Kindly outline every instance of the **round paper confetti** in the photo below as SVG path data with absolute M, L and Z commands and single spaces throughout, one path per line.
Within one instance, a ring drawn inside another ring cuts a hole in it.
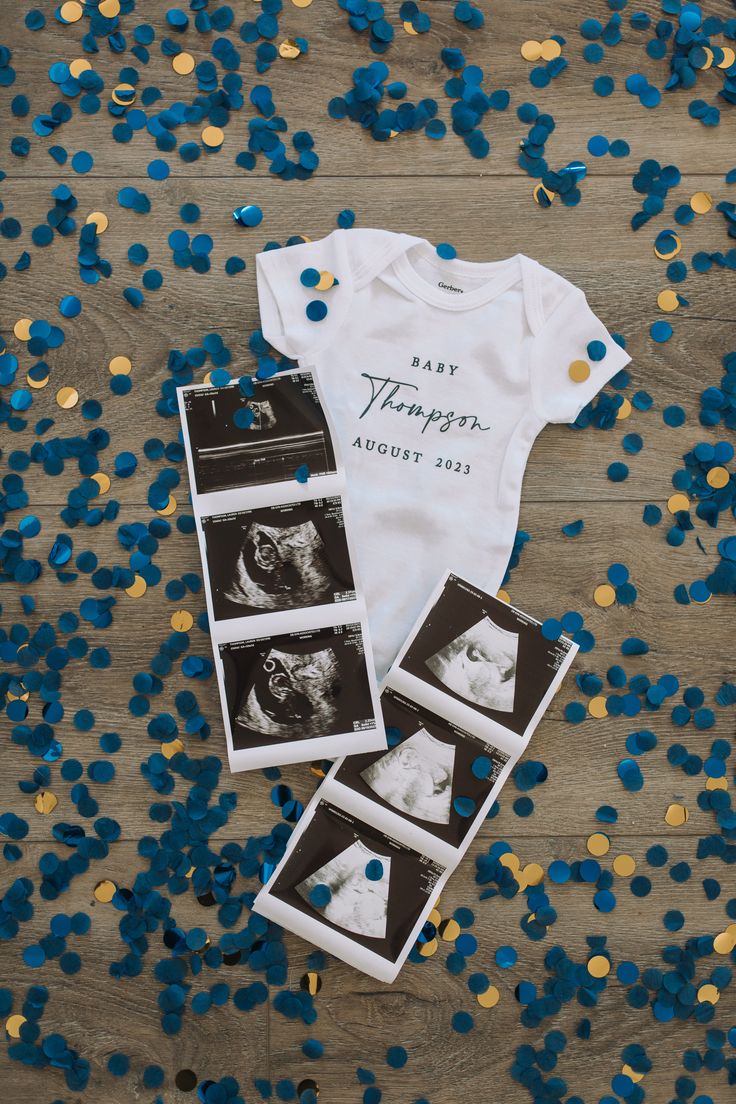
M 590 366 L 587 361 L 581 359 L 573 361 L 569 366 L 568 371 L 569 378 L 576 382 L 583 382 L 589 378 L 590 374 Z
M 593 597 L 595 602 L 599 607 L 606 608 L 614 604 L 616 597 L 615 588 L 608 584 L 602 584 L 595 588 Z
M 79 393 L 74 387 L 68 386 L 61 387 L 56 395 L 56 403 L 63 409 L 69 410 L 76 406 L 79 400 Z
M 115 883 L 108 878 L 97 883 L 94 889 L 94 895 L 96 900 L 102 903 L 109 903 L 117 891 L 117 887 Z

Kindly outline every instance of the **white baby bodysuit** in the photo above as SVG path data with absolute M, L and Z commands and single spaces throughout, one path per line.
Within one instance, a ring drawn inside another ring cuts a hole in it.
M 489 264 L 441 259 L 428 241 L 404 234 L 372 229 L 337 230 L 319 241 L 266 251 L 257 255 L 258 292 L 263 335 L 274 348 L 316 373 L 333 419 L 346 468 L 359 570 L 366 596 L 378 677 L 385 673 L 439 577 L 449 568 L 494 594 L 501 583 L 515 538 L 524 469 L 533 441 L 547 422 L 572 422 L 607 380 L 631 360 L 588 307 L 583 291 L 523 254 Z M 324 293 L 300 282 L 305 269 L 326 271 L 337 277 L 337 284 Z M 314 299 L 327 305 L 326 317 L 312 322 L 305 310 Z

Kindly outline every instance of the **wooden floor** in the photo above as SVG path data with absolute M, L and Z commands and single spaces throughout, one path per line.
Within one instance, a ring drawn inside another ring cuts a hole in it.
M 48 414 L 57 421 L 49 436 L 67 437 L 90 430 L 79 409 L 59 410 L 53 396 L 65 384 L 104 404 L 100 423 L 112 434 L 103 470 L 125 449 L 140 458 L 134 478 L 114 481 L 109 494 L 120 501 L 119 522 L 72 531 L 75 554 L 91 548 L 105 566 L 128 561 L 116 538 L 117 524 L 151 520 L 145 493 L 160 465 L 144 458 L 143 441 L 175 439 L 179 425 L 154 413 L 170 348 L 189 348 L 215 330 L 231 349 L 235 371 L 253 370 L 246 338 L 257 324 L 254 256 L 266 241 L 329 233 L 341 208 L 353 208 L 360 226 L 383 226 L 453 243 L 468 260 L 527 253 L 580 285 L 605 324 L 626 336 L 634 385 L 654 395 L 654 407 L 607 432 L 549 427 L 535 445 L 526 475 L 520 525 L 532 535 L 509 587 L 514 602 L 543 618 L 579 609 L 598 643 L 574 668 L 603 674 L 616 661 L 655 679 L 668 672 L 712 697 L 724 679 L 733 679 L 733 600 L 715 597 L 706 606 L 677 606 L 672 589 L 714 570 L 718 532 L 699 526 L 703 551 L 691 537 L 677 550 L 640 520 L 644 503 L 665 504 L 682 457 L 697 442 L 724 436 L 698 426 L 699 392 L 721 379 L 721 357 L 732 348 L 736 310 L 732 273 L 692 274 L 680 289 L 691 304 L 676 314 L 672 341 L 656 346 L 648 336 L 667 267 L 652 253 L 655 233 L 673 223 L 669 213 L 633 234 L 629 220 L 641 203 L 630 181 L 644 157 L 679 166 L 683 181 L 667 200 L 668 213 L 699 189 L 734 201 L 723 176 L 734 163 L 734 109 L 721 100 L 721 127 L 706 129 L 686 115 L 690 98 L 714 100 L 720 76 L 703 72 L 694 91 L 665 94 L 658 110 L 648 111 L 622 88 L 627 74 L 642 71 L 662 87 L 668 68 L 643 53 L 648 34 L 632 31 L 623 10 L 624 41 L 598 67 L 584 63 L 578 25 L 586 17 L 610 18 L 605 4 L 500 1 L 488 6 L 485 30 L 471 34 L 452 18 L 452 4 L 431 0 L 421 6 L 433 17 L 428 36 L 398 35 L 385 60 L 414 100 L 433 95 L 449 118 L 439 48 L 457 45 L 489 74 L 486 87 L 510 89 L 512 108 L 484 120 L 492 154 L 476 162 L 452 133 L 439 143 L 414 134 L 378 144 L 353 124 L 328 119 L 326 101 L 350 87 L 352 70 L 374 58 L 336 4 L 318 0 L 304 11 L 285 0 L 280 36 L 307 36 L 310 54 L 255 78 L 252 49 L 237 41 L 237 26 L 259 8 L 241 3 L 228 36 L 241 46 L 244 93 L 257 80 L 268 83 L 290 131 L 311 130 L 322 164 L 312 180 L 288 183 L 271 177 L 262 158 L 253 174 L 236 168 L 234 155 L 246 146 L 248 110 L 232 117 L 222 150 L 187 166 L 173 153 L 167 182 L 149 181 L 145 166 L 158 153 L 145 131 L 125 146 L 110 140 L 111 117 L 78 112 L 49 140 L 33 137 L 30 119 L 61 97 L 45 76 L 51 62 L 81 57 L 82 24 L 62 28 L 44 1 L 49 25 L 37 35 L 23 29 L 26 5 L 5 5 L 3 34 L 19 77 L 4 100 L 21 91 L 31 98 L 31 117 L 18 121 L 2 106 L 4 214 L 23 222 L 23 237 L 0 247 L 9 275 L 2 285 L 2 331 L 24 375 L 32 360 L 11 332 L 18 318 L 60 320 L 68 339 L 48 356 L 52 383 L 35 395 L 26 433 L 0 432 L 3 454 L 32 447 L 34 422 Z M 35 881 L 34 915 L 0 951 L 0 970 L 19 1010 L 28 984 L 47 984 L 50 994 L 41 1035 L 59 1032 L 92 1066 L 85 1093 L 67 1091 L 59 1070 L 37 1071 L 0 1056 L 5 1100 L 17 1104 L 54 1100 L 117 1104 L 155 1099 L 142 1082 L 143 1067 L 158 1063 L 165 1071 L 164 1101 L 193 1100 L 173 1087 L 176 1071 L 189 1067 L 201 1080 L 235 1076 L 248 1103 L 257 1099 L 253 1077 L 315 1079 L 327 1104 L 360 1101 L 356 1066 L 372 1068 L 388 1102 L 450 1104 L 489 1100 L 525 1104 L 533 1097 L 509 1075 L 516 1048 L 557 1027 L 569 1036 L 556 1070 L 571 1094 L 593 1104 L 607 1094 L 628 1043 L 645 1045 L 653 1066 L 642 1082 L 649 1104 L 671 1101 L 685 1048 L 704 1048 L 704 1028 L 690 1021 L 659 1024 L 648 1008 L 634 1012 L 614 974 L 593 1010 L 572 1002 L 535 1032 L 521 1026 L 513 988 L 524 978 L 543 988 L 545 951 L 559 944 L 576 963 L 588 959 L 586 937 L 604 935 L 613 960 L 660 968 L 662 947 L 726 927 L 725 903 L 734 893 L 733 870 L 716 859 L 696 860 L 697 841 L 717 828 L 695 801 L 705 781 L 669 767 L 665 751 L 675 739 L 705 757 L 715 736 L 733 738 L 733 710 L 719 710 L 712 731 L 675 730 L 666 709 L 634 722 L 611 718 L 570 726 L 561 713 L 575 691 L 571 677 L 536 734 L 530 753 L 550 769 L 528 820 L 513 815 L 513 786 L 443 896 L 443 916 L 461 904 L 475 910 L 478 947 L 468 971 L 485 971 L 502 992 L 498 1007 L 486 1011 L 445 967 L 447 947 L 387 988 L 334 961 L 325 971 L 313 1027 L 286 1021 L 269 1003 L 243 1014 L 230 1003 L 199 1018 L 188 1009 L 181 1034 L 169 1039 L 160 1029 L 153 964 L 166 953 L 156 931 L 140 978 L 114 982 L 108 966 L 125 952 L 112 906 L 95 902 L 92 889 L 104 877 L 126 887 L 147 864 L 136 852 L 141 837 L 160 833 L 147 811 L 157 796 L 141 776 L 140 763 L 158 747 L 127 709 L 132 677 L 158 652 L 177 604 L 199 613 L 202 595 L 174 604 L 164 597 L 163 582 L 200 568 L 196 539 L 174 531 L 155 557 L 164 579 L 138 602 L 119 593 L 111 629 L 78 631 L 113 654 L 108 672 L 74 661 L 63 673 L 64 720 L 56 728 L 67 758 L 94 759 L 99 733 L 115 730 L 123 737 L 112 784 L 91 786 L 104 814 L 120 821 L 122 838 L 54 903 L 39 898 L 37 861 L 46 851 L 62 852 L 50 835 L 53 823 L 81 821 L 55 765 L 51 785 L 60 802 L 50 817 L 39 816 L 17 786 L 37 764 L 3 732 L 0 813 L 11 809 L 31 823 L 20 862 L 4 864 L 2 892 L 20 875 Z M 582 859 L 601 804 L 620 810 L 608 858 L 627 851 L 652 881 L 652 894 L 641 900 L 617 877 L 615 912 L 595 912 L 590 885 L 551 886 L 550 897 L 559 917 L 542 943 L 531 943 L 519 928 L 525 899 L 478 901 L 474 859 L 496 839 L 507 840 L 523 862 Z M 34 587 L 2 587 L 3 624 L 53 622 L 94 590 L 84 575 L 62 587 L 45 563 L 54 535 L 66 530 L 58 514 L 78 477 L 71 466 L 57 479 L 32 466 L 23 478 L 43 531 L 26 546 L 45 566 Z M 532 201 L 532 183 L 515 164 L 525 130 L 514 109 L 526 99 L 552 114 L 557 124 L 546 151 L 553 168 L 581 158 L 590 166 L 578 208 L 542 210 Z M 82 221 L 94 209 L 109 216 L 100 251 L 113 265 L 112 278 L 90 289 L 77 279 L 76 233 L 42 251 L 30 244 L 30 232 L 52 205 L 50 192 L 61 180 L 71 185 Z M 81 910 L 92 915 L 91 933 L 68 941 L 82 956 L 81 972 L 67 978 L 54 960 L 35 972 L 22 964 L 22 949 L 45 934 L 53 914 Z M 228 777 L 220 788 L 237 794 L 238 806 L 212 846 L 270 831 L 279 816 L 260 773 Z M 159 51 L 168 3 L 151 0 L 123 20 L 126 31 L 146 20 L 158 33 L 140 83 L 161 88 L 160 106 L 195 95 L 194 77 L 177 77 Z M 214 237 L 212 272 L 202 275 L 174 268 L 167 240 L 184 201 L 202 206 L 198 229 Z M 565 35 L 569 69 L 545 90 L 532 89 L 519 45 L 554 33 Z M 628 731 L 646 725 L 658 735 L 658 747 L 643 758 L 644 790 L 626 793 L 615 773 Z M 633 608 L 597 609 L 592 594 L 612 561 L 627 563 L 639 595 Z M 126 259 L 130 243 L 143 242 L 166 281 L 136 312 L 121 296 L 141 275 Z M 714 211 L 682 230 L 683 256 L 730 246 L 722 217 Z M 172 913 L 180 927 L 204 926 L 215 943 L 222 932 L 215 916 L 188 894 L 173 898 Z M 694 868 L 684 885 L 646 864 L 645 852 L 656 841 Z M 193 687 L 213 730 L 205 751 L 225 757 L 214 680 Z M 55 165 L 44 149 L 51 142 L 94 154 L 94 170 L 83 178 Z M 107 364 L 117 354 L 133 360 L 133 390 L 127 398 L 110 395 Z M 594 133 L 630 142 L 629 159 L 591 158 L 585 144 Z M 149 216 L 122 210 L 115 197 L 124 183 L 143 189 L 153 201 Z M 132 56 L 110 54 L 104 44 L 93 62 L 109 90 Z M 698 1091 L 724 1104 L 734 1093 L 722 1072 L 697 1074 Z M 223 979 L 235 989 L 254 979 L 244 967 L 194 978 L 193 993 Z M 255 231 L 235 226 L 230 211 L 244 202 L 261 204 L 265 220 Z M 297 988 L 310 948 L 288 937 L 289 984 Z M 727 1031 L 736 1020 L 734 986 L 722 993 L 713 1024 Z M 306 766 L 282 771 L 297 796 L 306 801 L 315 783 Z M 84 312 L 74 321 L 59 319 L 57 303 L 67 291 L 81 295 Z M 632 634 L 650 642 L 648 656 L 622 661 L 619 643 Z M 691 814 L 685 827 L 668 828 L 663 814 L 671 801 L 684 802 Z M 616 92 L 608 101 L 592 95 L 592 79 L 601 72 L 615 76 Z M 665 427 L 661 412 L 670 402 L 683 405 L 688 421 L 679 429 Z M 461 1038 L 449 1023 L 459 1008 L 475 1013 L 475 1030 Z M 105 1066 L 116 1050 L 131 1056 L 130 1074 L 115 1080 Z M 214 40 L 189 30 L 181 39 L 200 61 Z M 410 1061 L 398 1072 L 384 1064 L 387 1046 L 405 1045 Z M 154 710 L 169 710 L 185 679 L 170 677 Z M 83 706 L 96 713 L 94 732 L 76 732 L 70 717 Z M 7 153 L 13 134 L 31 134 L 32 150 L 25 160 Z M 504 972 L 493 955 L 504 943 L 518 948 L 518 964 Z M 324 1058 L 310 1063 L 300 1051 L 308 1035 L 324 1042 Z M 645 439 L 641 454 L 626 458 L 620 439 L 633 430 Z M 606 467 L 623 458 L 631 465 L 627 482 L 610 483 Z M 248 269 L 233 279 L 224 274 L 224 260 L 233 253 L 245 257 Z M 666 932 L 662 917 L 669 908 L 685 913 L 682 931 Z M 569 542 L 559 527 L 581 517 L 584 534 Z M 36 612 L 26 619 L 17 597 L 29 590 L 37 600 Z M 721 899 L 707 902 L 702 879 L 721 881 Z M 574 1030 L 584 1014 L 591 1019 L 591 1038 L 581 1042 Z M 12 271 L 23 247 L 33 254 L 29 272 Z M 194 629 L 191 650 L 208 655 L 209 641 Z M 716 0 L 706 13 L 733 16 L 732 5 Z M 699 962 L 699 978 L 725 959 L 712 956 Z M 185 483 L 178 489 L 179 513 L 187 511 Z M 397 2 L 386 9 L 399 28 Z

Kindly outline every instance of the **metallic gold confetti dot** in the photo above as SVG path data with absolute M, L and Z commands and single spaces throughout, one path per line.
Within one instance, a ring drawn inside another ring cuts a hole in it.
M 427 921 L 435 926 L 439 925 L 442 919 L 441 915 L 438 909 L 433 908 L 427 918 Z
M 621 1071 L 623 1075 L 629 1077 L 634 1083 L 638 1083 L 643 1079 L 644 1075 L 642 1072 L 636 1072 L 629 1064 L 624 1064 Z
M 543 868 L 540 864 L 532 862 L 526 865 L 523 870 L 523 874 L 526 880 L 527 885 L 535 886 L 541 883 L 544 876 L 544 872 Z
M 561 55 L 562 49 L 560 43 L 553 39 L 546 39 L 541 42 L 540 47 L 540 54 L 542 60 L 549 61 L 553 60 Z
M 192 614 L 188 611 L 183 609 L 174 612 L 171 617 L 170 623 L 173 630 L 179 632 L 187 632 L 192 628 L 194 621 Z
M 293 5 L 299 8 L 305 8 L 311 5 L 312 0 L 292 0 Z
M 175 72 L 180 75 L 188 75 L 195 69 L 195 59 L 190 53 L 183 51 L 172 58 L 172 67 Z
M 736 52 L 733 48 L 724 46 L 722 49 L 724 55 L 721 61 L 716 65 L 720 69 L 728 69 L 733 65 L 736 60 Z
M 106 18 L 113 18 L 120 13 L 120 5 L 119 0 L 101 0 L 98 6 L 98 12 Z
M 516 873 L 520 867 L 520 861 L 517 855 L 512 852 L 506 852 L 500 856 L 499 862 L 504 866 Z
M 678 827 L 683 825 L 687 822 L 689 815 L 687 808 L 679 803 L 671 803 L 667 809 L 664 818 L 667 824 L 674 827 Z
M 438 929 L 440 937 L 445 941 L 454 941 L 460 935 L 461 929 L 457 921 L 453 918 L 449 918 L 441 923 Z
M 588 711 L 591 716 L 598 719 L 602 719 L 608 715 L 608 710 L 606 698 L 603 696 L 596 696 L 589 701 L 588 706 Z
M 673 249 L 667 252 L 663 252 L 654 247 L 654 253 L 659 259 L 667 261 L 675 257 L 680 251 L 682 247 L 681 240 L 678 235 L 674 233 L 670 235 L 676 244 Z
M 31 379 L 30 374 L 26 378 L 27 385 L 33 389 L 39 390 L 44 388 L 48 385 L 50 378 L 48 375 L 42 379 L 38 380 Z
M 171 759 L 176 754 L 184 751 L 184 743 L 180 738 L 176 738 L 166 743 L 162 743 L 159 748 L 166 759 Z
M 663 289 L 658 295 L 657 300 L 657 304 L 660 309 L 667 312 L 671 312 L 677 310 L 679 306 L 679 299 L 676 293 L 671 289 Z
M 609 584 L 602 584 L 595 588 L 593 597 L 595 602 L 599 607 L 606 608 L 614 604 L 616 596 L 615 589 Z
M 533 198 L 537 204 L 541 204 L 542 200 L 541 198 L 542 194 L 546 197 L 546 205 L 548 206 L 554 201 L 555 193 L 551 192 L 549 189 L 545 188 L 543 184 L 539 183 L 533 188 Z
M 209 372 L 206 372 L 203 378 L 203 383 L 208 386 L 211 384 L 211 371 L 207 371 Z
M 720 998 L 720 993 L 717 987 L 711 983 L 707 983 L 700 986 L 697 992 L 697 998 L 700 1003 L 706 1002 L 712 1004 L 716 1004 Z
M 590 835 L 587 840 L 586 844 L 588 852 L 595 857 L 602 857 L 610 850 L 610 838 L 604 833 L 598 832 Z
M 302 976 L 300 980 L 300 988 L 313 996 L 317 995 L 322 986 L 322 980 L 320 974 L 314 971 L 309 971 Z
M 301 51 L 294 39 L 289 38 L 280 43 L 278 49 L 279 55 L 285 59 L 295 59 L 299 57 L 301 53 Z
M 115 375 L 129 375 L 132 369 L 132 365 L 130 359 L 125 356 L 119 355 L 111 359 L 108 366 L 110 374 Z
M 82 17 L 83 11 L 82 5 L 75 0 L 67 0 L 67 2 L 63 3 L 58 11 L 63 21 L 70 24 L 76 22 Z
M 496 987 L 491 985 L 485 992 L 476 995 L 477 1002 L 481 1007 L 489 1009 L 495 1007 L 498 1003 L 500 999 L 500 992 Z
M 224 141 L 224 131 L 219 127 L 210 125 L 204 128 L 201 134 L 201 138 L 204 144 L 210 148 L 216 148 L 222 145 Z
M 728 788 L 728 782 L 725 777 L 717 778 L 712 778 L 708 777 L 706 781 L 706 790 L 713 790 L 720 789 L 727 790 Z
M 17 1013 L 8 1017 L 8 1018 L 5 1022 L 5 1030 L 9 1037 L 16 1039 L 20 1039 L 20 1029 L 27 1021 L 26 1017 L 18 1013 Z
M 108 227 L 109 223 L 107 215 L 102 212 L 97 211 L 89 214 L 86 220 L 86 224 L 94 223 L 96 226 L 98 234 L 103 234 Z
M 496 595 L 497 599 L 507 604 L 510 604 L 511 600 L 509 593 L 504 589 L 500 589 Z
M 35 795 L 34 802 L 34 807 L 37 812 L 43 815 L 47 815 L 52 812 L 58 803 L 57 797 L 51 791 L 40 791 Z
M 718 466 L 709 470 L 706 476 L 706 480 L 712 488 L 719 489 L 727 485 L 730 478 L 729 472 L 723 467 Z
M 78 78 L 82 72 L 88 71 L 92 69 L 91 63 L 86 58 L 77 58 L 69 63 L 69 68 L 71 76 L 75 78 Z
M 690 500 L 684 493 L 678 492 L 672 495 L 671 495 L 667 502 L 668 511 L 672 514 L 685 510 L 686 512 L 690 507 Z
M 335 284 L 335 276 L 330 272 L 326 270 L 320 272 L 320 278 L 314 289 L 322 292 L 330 289 Z
M 691 196 L 690 201 L 690 205 L 693 211 L 698 214 L 708 213 L 711 209 L 713 205 L 713 198 L 710 193 L 703 191 L 698 191 Z
M 539 41 L 533 40 L 528 40 L 521 44 L 520 50 L 521 56 L 526 60 L 530 62 L 536 62 L 542 57 L 542 45 Z
M 322 761 L 313 761 L 310 765 L 309 769 L 311 774 L 321 779 L 324 778 L 326 773 L 322 765 Z
M 134 577 L 134 582 L 125 591 L 129 596 L 135 599 L 140 598 L 146 593 L 147 588 L 147 584 L 145 580 L 142 576 L 136 574 Z
M 575 382 L 583 382 L 589 378 L 590 374 L 590 366 L 587 361 L 581 359 L 573 361 L 569 366 L 568 371 L 569 378 Z
M 117 890 L 116 884 L 112 880 L 106 879 L 98 882 L 94 889 L 94 898 L 101 903 L 109 903 Z
M 588 972 L 592 977 L 601 978 L 607 976 L 611 969 L 611 965 L 608 959 L 602 955 L 597 955 L 589 959 L 587 965 Z
M 174 496 L 170 494 L 169 500 L 166 506 L 160 510 L 155 511 L 160 516 L 169 516 L 175 512 L 177 507 L 177 502 Z
M 17 339 L 25 342 L 30 339 L 30 327 L 32 324 L 32 319 L 22 318 L 17 320 L 13 328 L 14 334 Z
M 104 494 L 110 489 L 111 483 L 109 476 L 105 473 L 101 472 L 97 472 L 90 477 L 98 484 L 99 490 L 98 494 Z
M 135 102 L 136 98 L 136 90 L 134 85 L 124 82 L 115 87 L 111 93 L 111 97 L 114 102 L 121 106 L 127 106 Z
M 613 859 L 613 870 L 618 876 L 625 877 L 630 877 L 634 872 L 636 868 L 636 863 L 632 856 L 627 854 L 620 854 Z
M 632 404 L 628 399 L 624 398 L 616 413 L 617 420 L 623 420 L 629 417 L 632 412 Z
M 439 943 L 436 936 L 419 947 L 419 954 L 423 957 L 431 957 L 438 951 Z
M 406 33 L 413 36 L 417 36 L 418 33 L 410 21 L 403 21 L 403 28 Z
M 79 402 L 79 393 L 74 387 L 66 386 L 59 389 L 56 395 L 56 403 L 63 409 L 72 409 Z
M 724 955 L 729 954 L 734 947 L 735 942 L 733 935 L 728 931 L 724 931 L 715 936 L 713 946 L 716 953 Z
M 703 50 L 706 55 L 706 61 L 701 65 L 696 67 L 702 70 L 706 70 L 710 69 L 713 63 L 714 57 L 713 51 L 709 47 L 703 46 Z

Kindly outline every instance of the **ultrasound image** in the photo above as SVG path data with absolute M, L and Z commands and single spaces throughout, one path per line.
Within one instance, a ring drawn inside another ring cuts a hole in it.
M 422 727 L 360 773 L 369 787 L 389 805 L 398 811 L 426 821 L 441 824 L 449 824 L 455 756 L 455 748 L 434 738 Z
M 294 609 L 354 599 L 355 593 L 340 498 L 326 499 L 202 518 L 207 548 L 207 561 L 215 618 L 219 620 L 267 612 Z
M 332 923 L 350 932 L 372 938 L 385 938 L 386 933 L 391 865 L 391 857 L 371 851 L 360 839 L 322 866 L 296 886 L 296 891 L 317 911 Z M 309 899 L 310 892 L 318 886 L 326 886 L 330 893 L 328 903 L 321 907 L 314 905 Z M 366 867 L 371 860 L 378 860 L 382 867 L 381 879 L 371 880 L 366 876 Z
M 426 660 L 426 665 L 441 682 L 467 701 L 498 711 L 513 712 L 519 639 L 519 635 L 500 628 L 486 616 L 450 642 Z

